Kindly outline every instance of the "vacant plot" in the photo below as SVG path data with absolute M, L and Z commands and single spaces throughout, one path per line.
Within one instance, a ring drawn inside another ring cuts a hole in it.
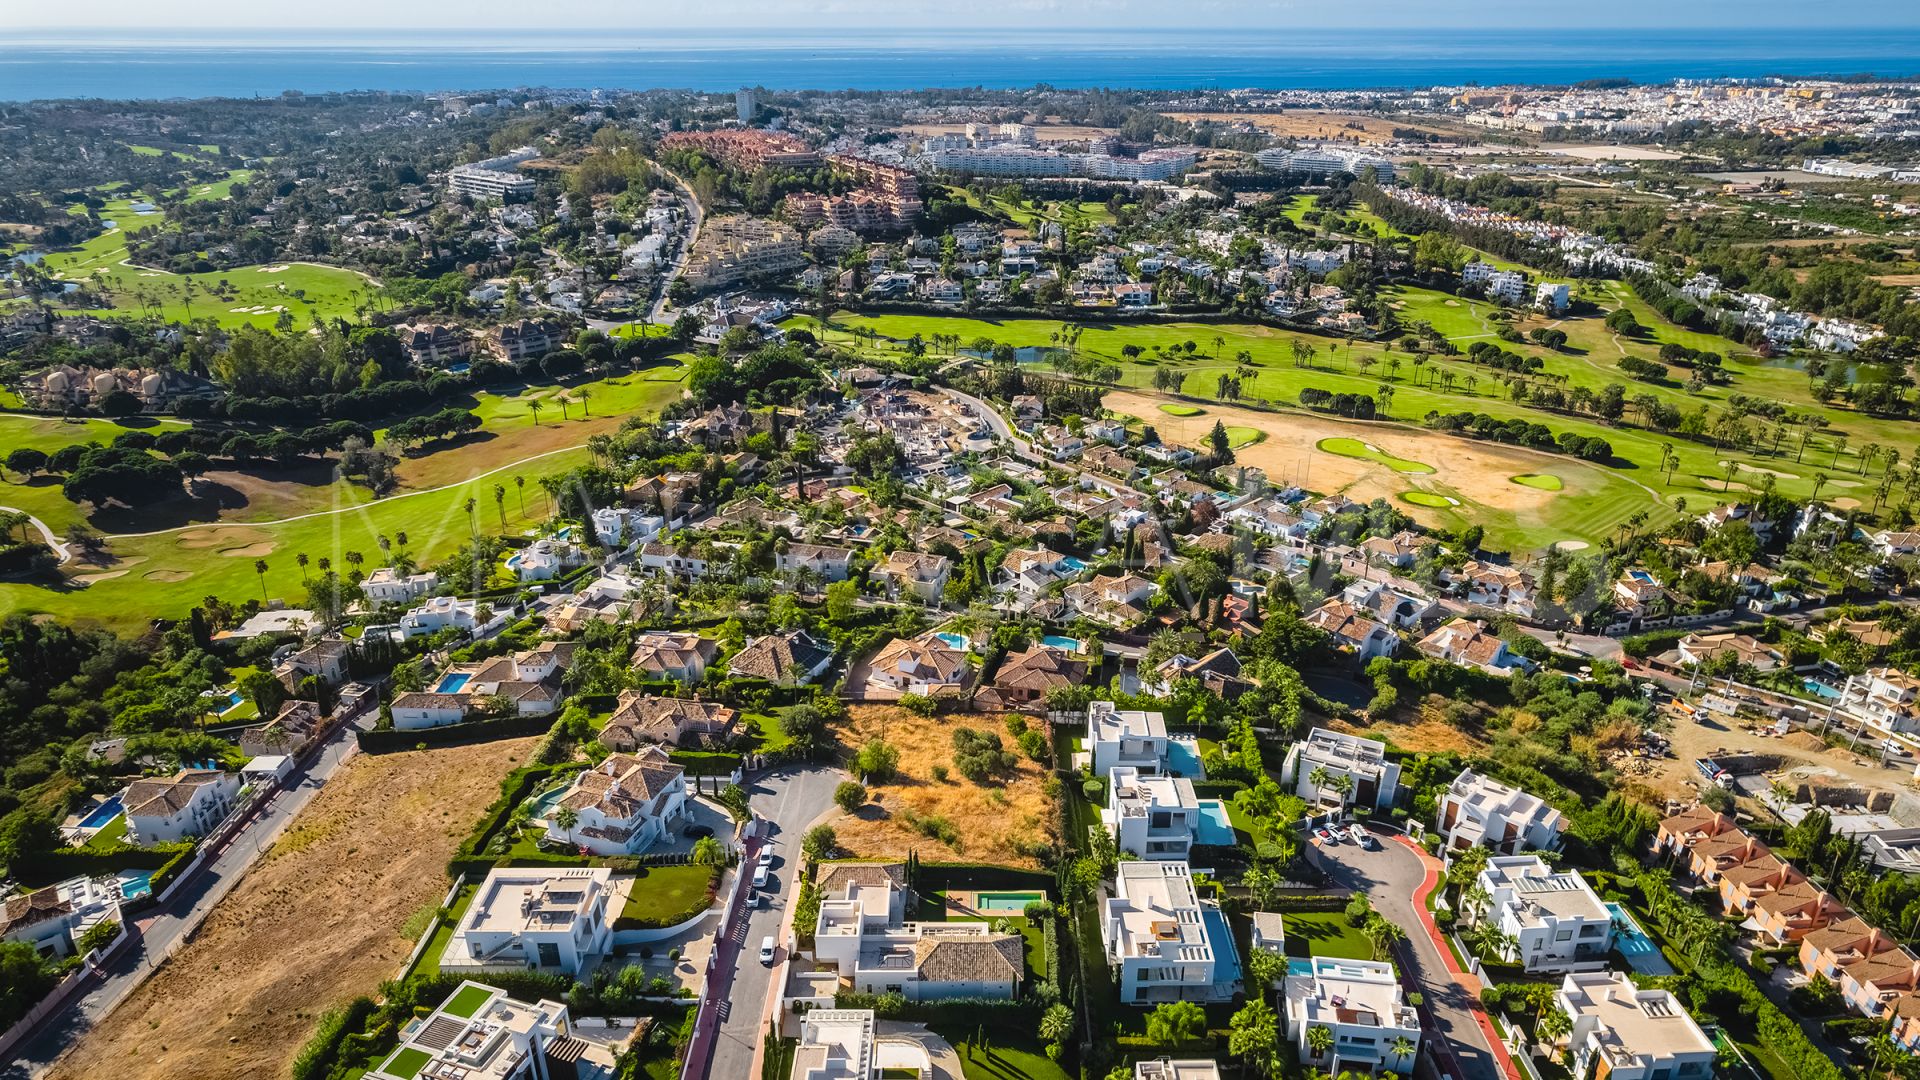
M 373 989 L 402 965 L 412 945 L 399 931 L 410 915 L 445 894 L 445 862 L 498 789 L 498 778 L 531 752 L 534 738 L 454 748 L 358 757 L 341 769 L 235 890 L 213 911 L 197 936 L 70 1051 L 48 1075 L 59 1080 L 283 1075 L 322 1010 Z
M 924 860 L 957 859 L 1040 869 L 1033 845 L 1055 841 L 1051 802 L 1042 791 L 1046 768 L 1020 754 L 1007 732 L 1003 715 L 965 714 L 927 718 L 894 706 L 853 706 L 849 723 L 836 734 L 850 751 L 877 737 L 900 752 L 898 777 L 872 788 L 873 801 L 856 813 L 833 821 L 839 846 L 860 857 L 903 857 L 916 850 Z M 964 727 L 997 734 L 1019 759 L 1013 768 L 980 785 L 964 778 L 954 766 L 953 732 Z
M 1264 112 L 1242 113 L 1172 112 L 1164 114 L 1173 119 L 1190 123 L 1208 121 L 1219 124 L 1250 123 L 1271 134 L 1285 138 L 1301 138 L 1343 140 L 1364 143 L 1384 143 L 1393 141 L 1395 129 L 1415 129 L 1441 135 L 1455 134 L 1448 129 L 1425 121 L 1371 114 L 1320 110 L 1287 110 L 1282 112 Z

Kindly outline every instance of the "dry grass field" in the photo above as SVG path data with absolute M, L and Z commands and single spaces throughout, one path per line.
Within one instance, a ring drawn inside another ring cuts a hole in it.
M 417 752 L 358 756 L 341 769 L 244 879 L 213 911 L 195 937 L 65 1056 L 47 1075 L 53 1080 L 157 1080 L 181 1077 L 283 1076 L 321 1011 L 374 988 L 394 975 L 413 945 L 399 931 L 410 915 L 440 899 L 446 889 L 445 862 L 498 789 L 499 778 L 528 755 L 537 740 L 531 738 Z
M 892 782 L 872 787 L 872 801 L 857 813 L 833 821 L 839 846 L 859 857 L 903 857 L 916 849 L 929 862 L 956 859 L 1040 869 L 1040 864 L 1029 852 L 1035 842 L 1055 840 L 1049 802 L 1043 791 L 1046 768 L 1022 756 L 1015 770 L 1000 779 L 977 785 L 953 770 L 953 731 L 964 726 L 999 734 L 1007 748 L 1017 752 L 1001 714 L 961 714 L 924 718 L 896 706 L 852 706 L 850 723 L 836 734 L 849 751 L 878 736 L 899 750 L 899 774 Z M 958 844 L 929 835 L 930 831 L 948 832 Z M 947 779 L 935 779 L 935 767 L 947 769 Z M 951 830 L 939 829 L 943 820 Z

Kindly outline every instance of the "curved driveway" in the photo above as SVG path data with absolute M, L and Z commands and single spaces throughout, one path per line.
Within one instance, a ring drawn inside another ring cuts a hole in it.
M 1414 897 L 1425 882 L 1427 868 L 1421 857 L 1387 835 L 1376 850 L 1362 850 L 1350 842 L 1323 848 L 1308 844 L 1308 860 L 1325 871 L 1332 883 L 1368 894 L 1376 911 L 1406 931 L 1406 938 L 1396 950 L 1405 983 L 1423 994 L 1429 1045 L 1435 1032 L 1444 1037 L 1453 1059 L 1445 1069 L 1458 1080 L 1507 1080 L 1475 1013 L 1472 993 L 1455 978 L 1414 907 Z

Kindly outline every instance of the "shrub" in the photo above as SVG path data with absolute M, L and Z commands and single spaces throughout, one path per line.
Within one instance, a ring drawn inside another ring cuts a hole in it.
M 954 766 L 957 771 L 976 783 L 984 782 L 995 773 L 1009 771 L 1017 765 L 1017 756 L 1005 749 L 998 734 L 965 727 L 954 730 L 952 738 L 955 750 Z
M 893 778 L 897 772 L 899 757 L 898 749 L 876 736 L 865 743 L 855 757 L 855 772 L 875 782 L 884 782 Z
M 834 797 L 836 804 L 845 812 L 852 813 L 858 810 L 867 800 L 867 789 L 857 781 L 844 781 L 836 787 Z

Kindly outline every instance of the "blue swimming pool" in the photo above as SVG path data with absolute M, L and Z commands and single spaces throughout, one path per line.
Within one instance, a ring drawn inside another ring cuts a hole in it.
M 1087 564 L 1083 561 L 1073 556 L 1063 556 L 1059 563 L 1066 571 L 1076 574 L 1086 569 Z
M 1287 963 L 1287 975 L 1292 976 L 1304 976 L 1311 977 L 1313 973 L 1313 960 L 1309 958 L 1288 958 Z
M 1633 918 L 1619 903 L 1609 901 L 1606 905 L 1614 924 L 1614 946 L 1637 973 L 1650 976 L 1661 976 L 1677 974 L 1658 947 Z
M 1803 679 L 1803 686 L 1810 693 L 1817 697 L 1829 700 L 1837 700 L 1841 695 L 1839 690 L 1827 684 L 1811 678 Z
M 105 826 L 122 812 L 123 806 L 121 799 L 117 795 L 110 798 L 98 806 L 79 822 L 79 828 L 97 829 Z
M 152 894 L 151 880 L 152 871 L 141 869 L 123 869 L 117 873 L 123 899 L 131 899 Z
M 964 650 L 968 649 L 970 645 L 969 639 L 964 635 L 951 632 L 941 632 L 934 636 L 955 649 Z
M 1203 926 L 1215 960 L 1215 987 L 1225 996 L 1241 979 L 1241 967 L 1233 936 L 1224 915 L 1218 907 L 1203 908 Z
M 457 693 L 471 680 L 471 674 L 465 673 L 450 673 L 443 677 L 435 688 L 436 693 L 450 694 Z
M 1045 635 L 1041 640 L 1043 645 L 1076 653 L 1082 651 L 1084 643 L 1078 639 L 1057 635 Z
M 1169 739 L 1165 765 L 1166 771 L 1170 774 L 1191 779 L 1200 779 L 1205 775 L 1196 740 L 1190 737 L 1177 737 Z
M 1198 800 L 1197 805 L 1199 812 L 1199 821 L 1195 833 L 1195 842 L 1206 845 L 1231 846 L 1237 841 L 1222 800 Z

